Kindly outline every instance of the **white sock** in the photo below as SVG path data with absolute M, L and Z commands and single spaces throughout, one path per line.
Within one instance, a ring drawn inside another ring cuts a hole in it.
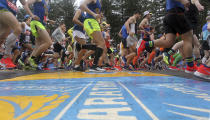
M 203 57 L 202 62 L 204 65 L 206 62 L 207 58 L 205 57 Z
M 11 33 L 7 38 L 5 44 L 5 54 L 10 55 L 12 51 L 12 47 L 15 45 L 17 37 L 17 36 L 13 34 L 15 33 Z

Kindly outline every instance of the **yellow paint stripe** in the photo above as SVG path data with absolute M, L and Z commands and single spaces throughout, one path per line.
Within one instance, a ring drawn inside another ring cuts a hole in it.
M 80 78 L 88 78 L 105 77 L 129 77 L 146 76 L 168 76 L 170 75 L 159 74 L 155 73 L 145 72 L 138 71 L 137 73 L 142 73 L 140 74 L 131 74 L 128 72 L 118 72 L 110 74 L 90 74 L 82 72 L 69 72 L 63 73 L 59 72 L 53 73 L 44 73 L 31 75 L 23 76 L 18 77 L 9 79 L 1 80 L 0 82 L 11 81 L 16 81 L 33 80 L 37 80 L 54 79 L 63 79 Z

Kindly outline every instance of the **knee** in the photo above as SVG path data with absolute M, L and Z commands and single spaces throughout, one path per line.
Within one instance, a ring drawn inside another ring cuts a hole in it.
M 47 44 L 48 48 L 49 47 L 53 44 L 52 41 L 48 41 Z

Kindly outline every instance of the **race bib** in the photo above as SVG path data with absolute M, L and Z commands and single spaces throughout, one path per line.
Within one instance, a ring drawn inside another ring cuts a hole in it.
M 7 0 L 8 7 L 14 11 L 14 12 L 18 12 L 18 8 L 17 7 L 15 2 L 14 4 L 15 0 L 14 2 L 10 2 L 14 0 L 9 0 L 11 1 Z

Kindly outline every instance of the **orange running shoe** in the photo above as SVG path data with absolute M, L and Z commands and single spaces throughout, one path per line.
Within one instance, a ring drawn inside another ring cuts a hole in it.
M 200 68 L 199 66 L 197 70 L 194 74 L 194 75 L 199 77 L 202 78 L 210 80 L 210 68 L 203 65 L 200 65 Z
M 189 67 L 187 64 L 187 68 L 185 70 L 186 73 L 193 73 L 197 70 L 197 66 L 195 64 L 193 67 Z

